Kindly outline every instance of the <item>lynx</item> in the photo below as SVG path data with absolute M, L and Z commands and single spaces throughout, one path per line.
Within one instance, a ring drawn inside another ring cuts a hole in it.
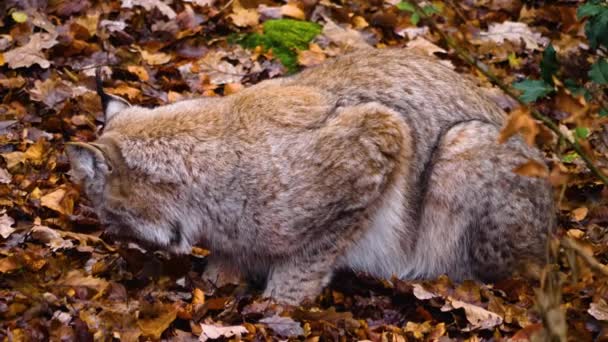
M 243 279 L 266 278 L 264 295 L 282 303 L 297 304 L 318 295 L 337 269 L 350 269 L 377 277 L 410 279 L 431 278 L 445 273 L 454 280 L 473 279 L 492 281 L 509 275 L 525 261 L 541 260 L 546 240 L 554 225 L 553 195 L 549 183 L 543 179 L 520 176 L 511 170 L 530 160 L 543 161 L 540 152 L 515 136 L 502 145 L 496 140 L 505 115 L 502 110 L 481 95 L 477 87 L 434 59 L 399 49 L 371 49 L 342 56 L 292 76 L 264 81 L 230 96 L 187 100 L 150 109 L 139 107 L 100 92 L 105 104 L 106 125 L 103 133 L 95 143 L 74 143 L 66 146 L 76 180 L 81 183 L 108 232 L 176 253 L 189 253 L 194 244 L 201 243 L 212 251 L 207 272 L 210 276 L 222 270 L 238 270 Z

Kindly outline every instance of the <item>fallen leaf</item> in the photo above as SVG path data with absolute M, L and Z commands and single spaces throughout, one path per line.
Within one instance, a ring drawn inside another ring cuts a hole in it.
M 0 236 L 4 239 L 8 238 L 15 230 L 12 226 L 15 222 L 14 219 L 9 216 L 6 213 L 1 216 L 0 217 Z
M 41 205 L 48 208 L 58 212 L 62 214 L 71 214 L 74 207 L 66 206 L 67 203 L 62 202 L 66 194 L 66 190 L 62 188 L 59 188 L 41 197 Z
M 322 33 L 326 37 L 331 41 L 341 47 L 344 51 L 348 51 L 356 49 L 370 48 L 370 45 L 359 31 L 349 28 L 345 28 L 341 27 L 331 20 L 326 17 L 326 24 L 324 25 Z
M 589 211 L 590 210 L 586 207 L 580 207 L 571 211 L 571 216 L 573 221 L 578 222 L 579 222 L 585 219 Z
M 326 58 L 326 56 L 322 49 L 316 44 L 311 43 L 308 50 L 298 50 L 298 64 L 305 66 L 311 66 L 318 65 L 324 62 Z
M 436 294 L 427 290 L 420 284 L 414 284 L 412 285 L 413 289 L 413 293 L 415 297 L 421 300 L 427 300 L 438 297 L 440 296 Z
M 56 45 L 58 42 L 55 35 L 44 32 L 40 32 L 32 34 L 28 43 L 24 45 L 5 52 L 3 53 L 4 59 L 10 68 L 14 69 L 22 67 L 29 67 L 37 63 L 42 68 L 49 68 L 50 64 L 42 50 L 48 49 Z
M 10 256 L 0 259 L 0 273 L 8 273 L 12 271 L 16 270 L 22 267 L 22 265 L 16 261 L 16 259 Z
M 227 338 L 233 337 L 235 336 L 240 339 L 241 336 L 248 333 L 248 331 L 243 325 L 237 326 L 228 326 L 212 325 L 200 323 L 202 331 L 201 335 L 199 337 L 199 341 L 204 342 L 210 339 L 217 339 L 222 337 Z
M 0 183 L 4 184 L 8 184 L 10 183 L 12 179 L 12 175 L 5 169 L 4 168 L 0 168 Z
M 90 289 L 96 291 L 98 295 L 102 294 L 103 292 L 110 284 L 106 279 L 99 278 L 84 274 L 82 270 L 72 270 L 67 273 L 67 275 L 59 280 L 55 283 L 60 286 L 77 287 L 85 287 Z
M 305 20 L 305 14 L 298 6 L 294 4 L 289 3 L 285 5 L 284 5 L 280 8 L 282 16 L 291 17 L 296 19 Z
M 284 337 L 294 337 L 304 335 L 304 331 L 301 326 L 300 323 L 295 321 L 289 317 L 285 317 L 279 316 L 275 314 L 275 315 L 261 319 L 259 322 L 265 324 L 277 334 Z
M 504 143 L 512 136 L 517 133 L 521 134 L 528 145 L 533 146 L 536 136 L 540 131 L 535 120 L 530 115 L 529 109 L 520 107 L 511 112 L 504 127 L 501 130 L 498 140 L 499 143 Z
M 53 229 L 46 226 L 36 225 L 31 228 L 30 232 L 30 236 L 34 239 L 43 243 L 44 243 L 52 249 L 50 250 L 56 251 L 60 249 L 69 249 L 74 247 L 72 241 L 64 239 L 62 235 L 57 231 Z
M 174 19 L 177 15 L 175 11 L 169 6 L 161 0 L 122 0 L 121 8 L 133 8 L 134 6 L 138 6 L 142 7 L 148 11 L 150 11 L 156 8 L 164 15 L 170 19 Z
M 526 48 L 532 50 L 539 50 L 549 42 L 549 39 L 544 37 L 539 33 L 533 32 L 526 23 L 506 21 L 502 23 L 491 23 L 487 32 L 480 32 L 480 41 L 492 41 L 496 43 L 502 43 L 506 40 L 518 43 L 523 40 Z
M 141 49 L 139 50 L 144 61 L 150 65 L 160 65 L 168 63 L 172 58 L 171 54 L 160 52 L 150 52 Z
M 133 65 L 129 65 L 127 68 L 128 71 L 137 76 L 140 80 L 145 82 L 149 80 L 149 75 L 147 71 L 144 67 L 140 66 Z M 163 64 L 165 63 L 160 63 Z
M 471 329 L 475 330 L 478 329 L 484 330 L 491 329 L 503 323 L 503 318 L 499 315 L 493 312 L 487 310 L 481 307 L 448 297 L 445 304 L 441 309 L 441 311 L 450 311 L 454 309 L 462 308 L 465 312 L 468 321 L 471 325 Z
M 546 165 L 535 160 L 529 160 L 523 164 L 516 167 L 513 171 L 518 174 L 523 176 L 539 178 L 545 178 L 549 176 L 549 172 Z
M 436 52 L 445 53 L 447 52 L 440 47 L 432 43 L 424 38 L 419 36 L 412 40 L 407 43 L 406 48 L 419 51 L 426 55 L 433 56 Z
M 229 16 L 234 24 L 239 27 L 248 27 L 258 25 L 260 16 L 258 12 L 254 9 L 247 9 L 243 7 L 238 0 L 235 0 L 232 5 L 232 9 L 233 13 L 229 15 Z
M 140 312 L 140 317 L 137 324 L 144 336 L 155 339 L 159 339 L 161 335 L 171 324 L 177 318 L 177 306 L 170 304 L 165 304 L 157 303 L 147 307 Z
M 605 300 L 600 298 L 598 302 L 591 303 L 589 308 L 587 312 L 596 319 L 602 321 L 608 321 L 608 305 L 605 301 Z

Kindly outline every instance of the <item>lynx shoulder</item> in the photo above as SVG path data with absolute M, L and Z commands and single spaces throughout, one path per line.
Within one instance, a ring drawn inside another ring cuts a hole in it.
M 511 171 L 530 159 L 542 160 L 540 153 L 516 137 L 501 145 L 495 142 L 505 114 L 483 96 L 476 87 L 445 66 L 431 59 L 391 48 L 348 54 L 290 77 L 264 81 L 229 97 L 188 100 L 151 109 L 134 106 L 100 92 L 105 103 L 106 127 L 97 142 L 71 144 L 66 147 L 75 175 L 96 207 L 100 219 L 109 232 L 178 253 L 188 253 L 193 245 L 201 242 L 212 251 L 208 273 L 212 277 L 223 269 L 239 270 L 243 278 L 266 278 L 265 295 L 292 304 L 316 296 L 338 268 L 349 268 L 379 277 L 426 278 L 446 274 L 457 280 L 468 278 L 492 280 L 511 274 L 521 262 L 540 260 L 548 234 L 554 225 L 552 191 L 545 180 L 520 176 Z

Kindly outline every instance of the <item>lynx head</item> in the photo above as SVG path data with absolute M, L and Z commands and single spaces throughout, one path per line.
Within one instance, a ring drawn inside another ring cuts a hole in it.
M 179 149 L 187 149 L 189 145 L 187 141 L 178 142 L 175 138 L 175 130 L 166 132 L 167 136 L 162 136 L 162 126 L 166 125 L 169 118 L 175 110 L 159 108 L 151 109 L 130 105 L 124 100 L 104 93 L 100 90 L 105 117 L 105 131 L 94 143 L 68 143 L 65 148 L 72 167 L 71 174 L 76 181 L 80 183 L 86 195 L 92 202 L 102 224 L 108 233 L 126 239 L 178 253 L 190 252 L 192 242 L 198 239 L 192 205 L 192 186 L 188 186 L 187 163 Z M 161 119 L 150 120 L 160 111 Z

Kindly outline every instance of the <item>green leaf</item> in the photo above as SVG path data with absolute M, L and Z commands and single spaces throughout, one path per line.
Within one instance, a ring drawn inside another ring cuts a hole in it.
M 562 157 L 562 161 L 566 163 L 571 163 L 579 157 L 577 153 L 575 152 L 570 152 Z
M 590 44 L 591 48 L 596 49 L 599 45 L 603 45 L 608 47 L 608 7 L 602 6 L 602 9 L 600 13 L 596 15 L 589 18 L 585 26 L 585 33 Z
M 590 132 L 588 128 L 584 127 L 576 127 L 575 132 L 576 136 L 581 139 L 586 139 L 590 134 Z
M 608 116 L 608 108 L 602 108 L 599 113 L 600 116 L 603 117 Z
M 412 14 L 410 20 L 413 25 L 417 26 L 420 20 L 420 15 L 416 12 Z
M 599 1 L 590 1 L 580 6 L 577 10 L 577 17 L 579 20 L 586 17 L 596 16 L 604 10 L 604 6 L 599 5 Z
M 438 14 L 441 12 L 440 9 L 435 6 L 431 4 L 423 7 L 423 11 L 426 16 L 430 16 L 434 14 Z
M 523 92 L 520 98 L 523 102 L 528 103 L 534 102 L 540 98 L 544 97 L 553 92 L 554 90 L 553 85 L 549 84 L 542 80 L 524 80 L 513 84 L 513 87 Z
M 555 75 L 559 68 L 557 59 L 556 52 L 552 44 L 549 44 L 543 52 L 543 57 L 540 64 L 541 72 L 542 79 L 547 83 L 553 85 L 553 80 L 552 76 Z
M 406 1 L 402 1 L 398 3 L 397 2 L 396 6 L 399 10 L 411 12 L 416 12 L 416 8 L 410 3 Z
M 13 20 L 17 23 L 22 23 L 26 22 L 28 17 L 26 13 L 20 11 L 16 11 L 10 14 Z
M 253 33 L 237 39 L 237 43 L 247 48 L 253 49 L 259 46 L 270 52 L 287 68 L 289 73 L 297 71 L 297 50 L 308 50 L 308 44 L 320 33 L 322 29 L 321 25 L 311 22 L 288 19 L 276 19 L 264 22 L 263 27 L 263 34 Z
M 608 83 L 608 63 L 607 59 L 601 59 L 594 63 L 589 72 L 589 76 L 593 82 L 603 85 Z

